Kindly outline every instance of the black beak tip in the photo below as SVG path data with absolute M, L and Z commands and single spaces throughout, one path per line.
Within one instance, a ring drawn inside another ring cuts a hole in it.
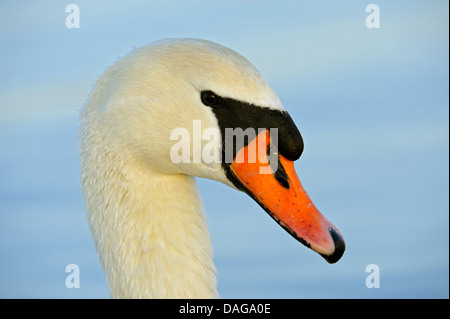
M 341 235 L 334 230 L 333 228 L 328 228 L 329 232 L 333 240 L 335 248 L 334 252 L 330 255 L 322 255 L 322 256 L 328 263 L 332 264 L 337 262 L 343 256 L 345 249 L 345 243 Z

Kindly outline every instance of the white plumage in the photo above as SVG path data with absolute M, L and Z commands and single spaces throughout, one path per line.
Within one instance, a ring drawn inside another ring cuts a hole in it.
M 82 188 L 86 204 L 87 218 L 112 296 L 116 298 L 205 298 L 218 297 L 211 245 L 205 216 L 194 176 L 210 178 L 234 187 L 226 177 L 218 160 L 211 163 L 173 163 L 170 159 L 170 149 L 174 142 L 169 139 L 172 130 L 177 127 L 186 128 L 192 135 L 192 122 L 200 119 L 203 128 L 218 127 L 217 120 L 210 109 L 201 103 L 198 92 L 211 89 L 218 94 L 264 107 L 282 110 L 281 102 L 252 64 L 234 51 L 209 41 L 193 39 L 159 41 L 142 48 L 136 49 L 107 69 L 97 81 L 81 114 L 80 148 L 81 154 Z

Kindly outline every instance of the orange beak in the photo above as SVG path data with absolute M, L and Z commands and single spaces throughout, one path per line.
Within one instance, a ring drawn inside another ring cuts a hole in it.
M 277 155 L 269 161 L 267 154 L 271 141 L 270 133 L 267 129 L 258 134 L 254 140 L 238 151 L 234 160 L 229 166 L 230 171 L 241 184 L 241 188 L 259 203 L 269 214 L 273 218 L 294 237 L 308 247 L 320 254 L 330 263 L 336 263 L 342 256 L 345 249 L 345 243 L 341 234 L 317 209 L 304 189 L 294 169 L 294 163 L 281 155 Z

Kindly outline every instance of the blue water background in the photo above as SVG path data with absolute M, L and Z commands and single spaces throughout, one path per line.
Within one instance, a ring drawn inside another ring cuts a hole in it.
M 108 298 L 109 294 L 84 216 L 84 206 L 79 187 L 78 114 L 95 80 L 105 68 L 132 49 L 157 39 L 171 37 L 197 37 L 209 39 L 230 47 L 251 60 L 276 91 L 302 133 L 306 150 L 295 165 L 303 184 L 317 206 L 345 235 L 347 250 L 341 261 L 331 266 L 318 255 L 301 245 L 282 229 L 246 195 L 216 182 L 199 179 L 198 183 L 206 211 L 213 244 L 221 298 L 449 298 L 449 32 L 448 1 L 379 1 L 381 29 L 368 29 L 365 24 L 365 1 L 131 1 L 122 1 L 76 1 L 80 8 L 80 29 L 68 29 L 65 25 L 67 1 L 1 1 L 0 9 L 0 298 Z M 66 265 L 74 263 L 80 266 L 80 289 L 66 289 Z M 365 283 L 369 263 L 380 267 L 380 288 L 367 289 Z

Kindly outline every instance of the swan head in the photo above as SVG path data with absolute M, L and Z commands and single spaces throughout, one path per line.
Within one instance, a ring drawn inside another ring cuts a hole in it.
M 97 94 L 98 89 L 93 91 L 90 98 L 89 109 L 84 111 L 85 122 L 101 123 L 98 130 L 105 129 L 103 134 L 111 145 L 117 145 L 128 161 L 133 161 L 137 167 L 164 174 L 183 174 L 216 180 L 245 192 L 252 198 L 274 219 L 295 238 L 324 257 L 328 262 L 333 263 L 340 259 L 346 249 L 342 235 L 316 208 L 303 188 L 295 172 L 293 162 L 301 156 L 303 149 L 303 141 L 299 131 L 277 96 L 254 66 L 246 59 L 232 50 L 212 42 L 198 39 L 172 39 L 155 42 L 145 47 L 136 49 L 109 68 L 95 84 L 108 94 Z

